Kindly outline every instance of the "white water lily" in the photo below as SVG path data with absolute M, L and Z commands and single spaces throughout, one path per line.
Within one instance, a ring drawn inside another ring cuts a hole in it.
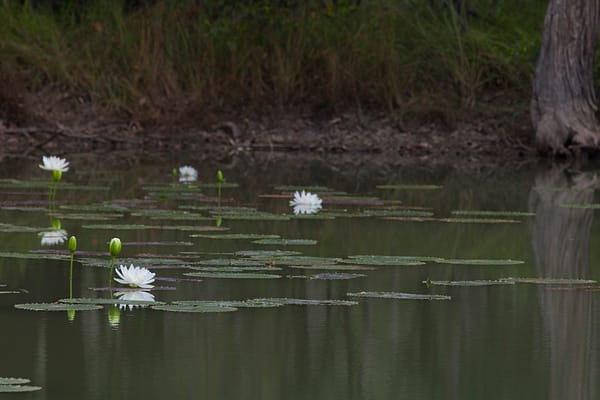
M 295 208 L 293 210 L 295 214 L 310 214 L 318 212 L 322 207 L 322 201 L 318 195 L 308 192 L 303 191 L 301 192 L 296 191 L 294 194 L 294 198 L 288 203 Z
M 197 180 L 198 174 L 197 170 L 194 168 L 190 166 L 181 166 L 183 167 L 179 167 L 179 182 L 184 183 L 194 182 Z
M 114 277 L 114 280 L 122 284 L 126 284 L 133 288 L 149 289 L 155 287 L 150 283 L 153 283 L 155 279 L 155 273 L 150 272 L 147 268 L 141 267 L 135 267 L 132 263 L 129 267 L 121 265 L 115 270 L 119 278 Z
M 68 234 L 66 230 L 60 229 L 52 229 L 54 230 L 45 231 L 38 234 L 41 238 L 41 245 L 45 246 L 49 246 L 56 245 L 64 243 L 67 239 Z
M 43 164 L 40 164 L 39 167 L 45 170 L 54 171 L 66 172 L 69 168 L 69 163 L 66 159 L 55 156 L 43 156 L 42 161 L 43 159 Z
M 153 294 L 147 291 L 139 290 L 134 291 L 120 292 L 116 292 L 115 295 L 119 300 L 132 301 L 155 302 L 155 298 Z M 118 304 L 119 308 L 123 309 L 128 307 L 130 311 L 135 307 L 142 307 L 147 306 L 144 304 Z

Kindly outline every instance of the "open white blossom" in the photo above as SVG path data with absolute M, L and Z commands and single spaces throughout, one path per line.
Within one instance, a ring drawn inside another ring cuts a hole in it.
M 45 231 L 38 234 L 41 238 L 41 245 L 45 246 L 49 246 L 56 245 L 64 243 L 67 239 L 67 231 L 60 229 L 51 229 L 53 230 Z
M 288 203 L 293 206 L 293 210 L 295 214 L 312 214 L 318 212 L 322 207 L 322 201 L 318 195 L 308 192 L 303 191 L 301 192 L 296 191 L 294 194 L 294 198 Z
M 69 163 L 66 159 L 55 156 L 43 156 L 42 161 L 43 159 L 43 164 L 40 164 L 39 167 L 45 170 L 54 171 L 66 172 L 69 168 Z
M 155 281 L 155 273 L 150 272 L 147 268 L 141 267 L 135 267 L 132 263 L 129 267 L 121 265 L 115 270 L 119 278 L 115 277 L 114 280 L 122 284 L 126 284 L 133 288 L 149 289 L 155 287 L 151 284 Z
M 189 166 L 181 166 L 183 167 L 179 167 L 179 182 L 183 183 L 187 183 L 194 182 L 197 180 L 198 174 L 197 170 L 193 167 Z
M 116 292 L 115 295 L 118 299 L 118 300 L 131 301 L 151 302 L 155 302 L 155 298 L 153 294 L 147 291 L 139 290 L 134 290 L 136 291 Z M 124 309 L 128 307 L 130 311 L 135 307 L 143 307 L 147 304 L 118 304 L 120 309 Z

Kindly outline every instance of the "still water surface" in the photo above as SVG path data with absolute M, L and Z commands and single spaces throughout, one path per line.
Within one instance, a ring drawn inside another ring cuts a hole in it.
M 290 215 L 289 199 L 260 196 L 279 193 L 277 185 L 321 185 L 352 196 L 377 197 L 387 202 L 385 206 L 327 204 L 322 211 L 357 213 L 367 210 L 404 206 L 425 207 L 444 219 L 456 210 L 528 211 L 537 214 L 531 217 L 514 217 L 517 223 L 483 223 L 391 220 L 373 217 L 273 221 L 221 219 L 229 233 L 276 234 L 289 239 L 315 239 L 317 245 L 288 247 L 253 244 L 251 240 L 218 240 L 188 236 L 196 232 L 157 229 L 131 230 L 85 228 L 92 224 L 215 225 L 215 221 L 156 220 L 132 216 L 130 211 L 107 222 L 65 218 L 63 206 L 152 197 L 147 186 L 171 183 L 170 170 L 181 161 L 116 158 L 112 161 L 67 155 L 73 168 L 62 176 L 65 183 L 100 186 L 107 190 L 57 190 L 62 229 L 77 237 L 80 250 L 106 252 L 109 239 L 118 235 L 125 243 L 121 257 L 198 252 L 196 261 L 222 257 L 239 250 L 295 249 L 304 255 L 343 258 L 354 255 L 432 256 L 453 259 L 521 259 L 524 264 L 500 266 L 427 263 L 421 266 L 377 266 L 374 270 L 354 271 L 368 276 L 347 280 L 319 280 L 286 277 L 324 272 L 283 267 L 281 279 L 204 279 L 200 282 L 156 282 L 177 288 L 173 291 L 155 291 L 156 300 L 238 300 L 275 297 L 356 300 L 357 306 L 286 306 L 271 308 L 241 308 L 235 312 L 209 314 L 165 312 L 144 308 L 123 309 L 109 321 L 109 309 L 78 312 L 70 322 L 66 312 L 37 312 L 14 309 L 14 303 L 53 302 L 69 296 L 69 270 L 67 261 L 0 258 L 0 289 L 26 289 L 27 293 L 0 295 L 0 376 L 26 377 L 43 390 L 27 394 L 0 394 L 0 398 L 47 399 L 595 399 L 598 391 L 598 293 L 595 289 L 521 284 L 483 287 L 425 287 L 422 280 L 470 280 L 526 277 L 599 279 L 598 228 L 592 209 L 563 208 L 559 205 L 594 203 L 595 174 L 530 168 L 519 171 L 504 170 L 464 175 L 449 168 L 384 168 L 362 164 L 361 168 L 302 159 L 244 160 L 229 165 L 208 161 L 196 166 L 200 182 L 213 182 L 216 169 L 222 169 L 228 182 L 238 183 L 240 187 L 222 190 L 225 205 L 254 207 L 261 211 Z M 26 201 L 46 201 L 47 189 L 0 188 L 2 223 L 44 228 L 52 223 L 48 210 L 10 210 Z M 73 297 L 108 297 L 107 293 L 89 289 L 106 286 L 108 269 L 74 264 Z M 38 232 L 0 233 L 1 252 L 25 252 L 42 249 L 64 249 L 66 245 L 42 246 Z M 451 301 L 430 301 L 350 298 L 346 292 L 386 291 L 451 295 Z M 33 158 L 4 161 L 1 178 L 50 179 Z M 174 209 L 205 204 L 197 198 L 143 203 L 146 208 Z M 443 186 L 434 190 L 377 190 L 381 184 L 430 184 Z M 126 245 L 130 242 L 182 241 L 190 245 Z M 157 276 L 183 278 L 181 269 L 156 269 Z M 208 187 L 203 194 L 214 198 L 216 190 Z

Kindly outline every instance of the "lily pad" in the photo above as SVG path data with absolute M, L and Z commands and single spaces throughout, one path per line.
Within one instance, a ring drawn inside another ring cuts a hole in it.
M 570 204 L 566 203 L 564 204 L 560 204 L 560 207 L 564 208 L 579 209 L 600 209 L 600 204 L 596 203 L 578 204 Z
M 483 286 L 506 285 L 510 285 L 515 283 L 515 280 L 505 279 L 500 279 L 496 280 L 478 280 L 456 281 L 423 281 L 422 283 L 435 286 Z
M 210 266 L 240 266 L 244 267 L 255 266 L 264 266 L 264 263 L 256 260 L 244 259 L 240 259 L 225 258 L 221 259 L 212 259 L 200 261 L 193 263 L 197 265 Z
M 257 260 L 261 260 L 269 265 L 314 265 L 318 264 L 320 265 L 335 264 L 341 260 L 337 258 L 324 257 L 308 256 L 303 256 L 300 255 L 296 256 L 285 256 L 269 258 L 267 257 L 254 257 L 251 259 Z
M 16 225 L 5 223 L 0 223 L 0 232 L 13 233 L 18 233 L 39 232 L 45 230 L 49 228 L 41 227 L 33 227 Z
M 251 243 L 266 245 L 313 245 L 317 244 L 317 240 L 305 239 L 259 239 L 261 240 L 256 240 Z
M 437 190 L 443 187 L 438 185 L 422 184 L 390 184 L 388 185 L 377 185 L 376 188 L 382 190 Z
M 165 304 L 163 305 L 157 305 L 149 307 L 154 310 L 174 312 L 201 313 L 212 313 L 231 312 L 239 310 L 234 307 L 219 306 L 214 304 L 196 305 L 170 304 Z
M 263 298 L 257 299 L 262 301 L 282 304 L 283 305 L 294 305 L 317 306 L 353 306 L 358 304 L 358 302 L 345 300 L 323 299 L 311 299 L 289 298 Z
M 164 302 L 156 301 L 134 300 L 129 300 L 113 298 L 67 298 L 58 300 L 60 303 L 73 304 L 81 304 L 110 305 L 114 304 L 133 305 L 154 305 L 165 304 Z
M 34 260 L 68 260 L 70 256 L 59 254 L 34 253 L 28 253 L 6 252 L 0 252 L 0 258 L 12 258 Z
M 281 237 L 279 235 L 265 234 L 243 234 L 237 233 L 239 234 L 220 234 L 216 235 L 202 234 L 193 234 L 189 236 L 192 237 L 201 238 L 214 239 L 232 240 L 245 239 L 277 239 Z
M 350 273 L 338 273 L 334 272 L 332 273 L 323 273 L 312 275 L 308 275 L 308 279 L 319 280 L 347 280 L 364 277 L 368 276 L 364 274 Z
M 594 280 L 578 279 L 556 278 L 508 278 L 508 279 L 517 283 L 533 284 L 544 285 L 588 285 L 598 283 Z
M 26 392 L 30 392 L 37 391 L 42 389 L 42 387 L 29 385 L 0 385 L 0 393 L 9 393 Z
M 184 273 L 185 276 L 198 277 L 205 278 L 228 279 L 278 279 L 282 276 L 273 274 L 267 274 L 246 272 L 190 272 L 188 273 Z
M 104 308 L 100 305 L 88 304 L 76 304 L 54 303 L 24 303 L 22 304 L 15 304 L 14 307 L 18 309 L 33 311 L 68 311 L 72 310 L 79 311 L 85 311 L 98 310 Z
M 429 211 L 409 210 L 366 210 L 362 213 L 366 216 L 377 217 L 392 217 L 390 216 L 399 217 L 397 216 L 406 217 L 430 217 L 434 215 L 434 213 Z
M 278 307 L 283 305 L 283 304 L 275 302 L 264 301 L 263 299 L 249 299 L 247 300 L 190 300 L 174 301 L 173 304 L 183 305 L 190 306 L 199 306 L 212 305 L 222 307 L 245 308 L 259 308 Z
M 514 211 L 502 211 L 480 210 L 458 210 L 450 212 L 454 215 L 481 216 L 489 216 L 512 217 L 526 217 L 535 216 L 535 213 L 530 212 Z
M 303 191 L 301 190 L 312 192 L 330 192 L 334 190 L 324 186 L 311 186 L 289 185 L 282 185 L 280 186 L 275 186 L 273 190 L 284 192 L 288 192 Z
M 352 206 L 381 206 L 385 204 L 385 202 L 377 197 L 341 196 L 334 196 L 330 197 L 323 197 L 322 202 L 327 205 Z
M 425 294 L 404 293 L 400 292 L 383 292 L 364 291 L 360 292 L 347 293 L 348 296 L 354 297 L 377 298 L 393 299 L 410 300 L 451 300 L 450 296 L 441 295 Z
M 140 241 L 127 241 L 122 243 L 123 246 L 166 246 L 170 247 L 177 246 L 193 246 L 195 243 L 184 241 L 146 241 L 148 242 Z
M 303 253 L 297 251 L 281 250 L 244 250 L 242 251 L 237 251 L 234 255 L 242 256 L 258 258 L 263 259 L 267 259 L 286 256 L 290 256 L 299 255 Z
M 468 265 L 477 265 L 486 266 L 484 265 L 494 266 L 515 265 L 524 264 L 524 261 L 519 260 L 505 259 L 439 259 L 434 261 L 443 264 Z
M 400 256 L 387 256 L 371 255 L 369 256 L 350 256 L 349 259 L 344 259 L 339 262 L 344 263 L 362 265 L 398 266 L 417 266 L 424 265 L 426 261 L 430 261 L 429 256 L 424 259 L 422 257 Z
M 190 266 L 190 269 L 197 271 L 208 272 L 239 272 L 262 271 L 277 271 L 281 270 L 281 268 L 269 266 L 265 266 L 259 265 L 261 266 L 214 266 L 200 267 Z
M 189 231 L 224 231 L 229 230 L 229 228 L 212 226 L 189 226 L 183 225 L 179 226 L 173 225 L 155 225 L 133 224 L 92 224 L 88 225 L 82 225 L 82 228 L 88 229 L 107 230 L 113 230 L 117 231 L 122 230 L 166 230 Z
M 337 264 L 313 264 L 309 265 L 291 265 L 288 267 L 292 268 L 310 270 L 329 270 L 342 271 L 365 270 L 375 270 L 376 268 L 359 265 Z
M 30 383 L 30 379 L 24 378 L 4 377 L 0 377 L 0 385 L 22 385 Z

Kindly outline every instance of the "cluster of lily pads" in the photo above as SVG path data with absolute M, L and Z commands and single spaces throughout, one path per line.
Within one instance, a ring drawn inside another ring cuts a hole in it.
M 39 386 L 29 385 L 30 380 L 26 378 L 0 377 L 0 393 L 8 393 L 31 392 L 43 389 Z
M 52 215 L 77 219 L 103 221 L 122 217 L 126 214 L 151 220 L 216 221 L 215 225 L 201 225 L 85 223 L 82 229 L 120 231 L 127 230 L 172 230 L 189 233 L 189 237 L 204 240 L 250 241 L 255 245 L 284 246 L 285 250 L 248 250 L 225 254 L 225 258 L 204 258 L 207 253 L 182 251 L 172 255 L 140 254 L 134 257 L 119 259 L 119 267 L 115 268 L 115 260 L 121 255 L 122 241 L 115 237 L 109 243 L 110 260 L 92 252 L 81 252 L 77 261 L 83 265 L 109 268 L 108 287 L 91 289 L 97 292 L 109 292 L 110 298 L 74 298 L 72 289 L 73 261 L 78 242 L 73 235 L 68 240 L 68 255 L 58 251 L 41 251 L 26 253 L 0 252 L 0 257 L 57 259 L 70 261 L 70 297 L 50 303 L 16 304 L 15 308 L 40 311 L 67 311 L 69 319 L 73 319 L 76 311 L 100 309 L 109 304 L 109 322 L 119 324 L 120 310 L 148 306 L 156 310 L 187 312 L 226 312 L 249 307 L 277 307 L 285 305 L 355 305 L 358 298 L 375 298 L 423 300 L 450 300 L 451 296 L 429 293 L 412 293 L 369 291 L 348 292 L 347 296 L 354 300 L 339 299 L 258 298 L 243 300 L 179 300 L 168 304 L 155 300 L 152 290 L 175 290 L 170 286 L 154 286 L 157 280 L 172 282 L 184 281 L 199 282 L 203 279 L 306 279 L 311 281 L 360 279 L 367 276 L 366 272 L 379 267 L 418 267 L 428 263 L 482 266 L 509 266 L 523 264 L 520 260 L 502 259 L 448 259 L 437 257 L 390 255 L 354 255 L 343 258 L 305 256 L 289 247 L 317 245 L 316 239 L 283 238 L 278 235 L 257 233 L 225 233 L 229 228 L 222 226 L 223 220 L 277 221 L 301 218 L 329 219 L 347 217 L 380 218 L 393 221 L 427 221 L 473 223 L 519 223 L 517 218 L 534 217 L 532 213 L 504 211 L 456 210 L 447 218 L 435 217 L 431 210 L 421 207 L 408 207 L 393 201 L 384 201 L 377 197 L 355 197 L 323 187 L 275 186 L 280 193 L 260 196 L 264 198 L 288 199 L 293 214 L 268 213 L 255 208 L 223 205 L 230 200 L 221 198 L 221 189 L 238 187 L 233 183 L 225 182 L 222 171 L 217 171 L 217 184 L 199 183 L 197 170 L 189 165 L 172 170 L 177 181 L 171 184 L 155 184 L 144 186 L 147 193 L 145 199 L 132 199 L 84 205 L 64 205 L 51 209 Z M 591 285 L 595 281 L 505 277 L 497 280 L 441 281 L 425 279 L 424 291 L 436 286 L 472 286 L 513 285 L 517 283 Z M 65 159 L 52 156 L 43 158 L 42 168 L 52 172 L 52 184 L 49 195 L 50 205 L 54 207 L 57 185 L 70 165 Z M 42 245 L 59 245 L 67 241 L 67 232 L 61 228 L 59 218 L 54 218 L 52 234 L 42 235 Z M 378 190 L 439 190 L 441 186 L 427 185 L 382 185 Z M 183 200 L 195 203 L 181 205 L 176 210 L 140 207 L 159 204 L 164 200 Z M 151 269 L 185 270 L 180 277 L 158 277 Z M 24 227 L 2 223 L 0 231 L 26 231 Z M 217 189 L 217 198 L 206 197 L 203 191 L 208 188 Z M 334 208 L 354 206 L 369 207 L 359 212 Z M 192 246 L 192 242 L 168 242 L 169 247 Z M 285 269 L 305 271 L 302 275 L 281 273 Z M 17 183 L 0 181 L 0 187 Z M 112 288 L 113 281 L 126 287 Z M 10 205 L 2 208 L 13 209 L 18 206 Z M 324 205 L 331 208 L 323 210 Z

